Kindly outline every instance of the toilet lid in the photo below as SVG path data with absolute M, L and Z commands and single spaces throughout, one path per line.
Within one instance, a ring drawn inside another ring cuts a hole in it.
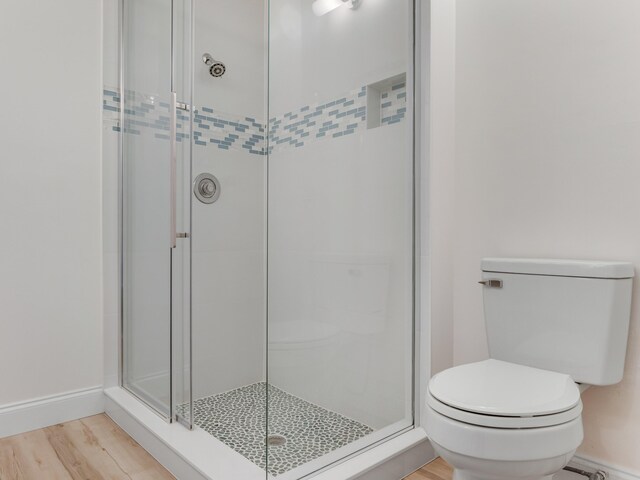
M 554 414 L 574 408 L 580 401 L 580 391 L 570 376 L 558 373 L 497 360 L 490 359 L 484 361 L 453 367 L 434 376 L 429 383 L 429 392 L 438 401 L 461 410 L 488 415 L 522 417 Z

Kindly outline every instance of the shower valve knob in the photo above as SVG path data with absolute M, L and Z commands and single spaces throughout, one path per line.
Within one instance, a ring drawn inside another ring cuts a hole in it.
M 211 196 L 215 191 L 215 187 L 213 183 L 214 182 L 208 181 L 204 183 L 203 184 L 201 188 L 203 194 Z
M 194 181 L 194 193 L 197 199 L 206 204 L 214 203 L 220 197 L 220 184 L 217 178 L 208 173 L 199 174 Z

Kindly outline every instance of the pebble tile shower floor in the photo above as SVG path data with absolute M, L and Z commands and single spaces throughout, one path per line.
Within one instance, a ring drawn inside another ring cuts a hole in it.
M 356 440 L 372 432 L 372 428 L 289 394 L 273 386 L 269 386 L 269 435 L 283 436 L 287 440 L 283 445 L 269 446 L 268 473 L 275 476 L 286 472 Z M 266 383 L 257 383 L 234 390 L 194 401 L 194 423 L 260 467 L 264 469 L 267 462 L 265 445 Z

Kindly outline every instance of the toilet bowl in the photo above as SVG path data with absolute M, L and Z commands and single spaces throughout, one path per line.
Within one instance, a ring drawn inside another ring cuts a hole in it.
M 488 360 L 449 369 L 435 376 L 430 383 L 427 394 L 426 431 L 437 453 L 454 467 L 454 480 L 535 480 L 548 479 L 567 464 L 582 441 L 583 435 L 581 416 L 582 408 L 579 389 L 567 375 L 495 360 Z
M 630 315 L 633 265 L 622 262 L 529 259 L 487 258 L 481 261 L 484 313 L 490 359 L 451 368 L 434 376 L 428 384 L 425 429 L 437 453 L 454 467 L 454 480 L 548 480 L 568 463 L 583 439 L 581 389 L 589 385 L 612 385 L 622 379 Z

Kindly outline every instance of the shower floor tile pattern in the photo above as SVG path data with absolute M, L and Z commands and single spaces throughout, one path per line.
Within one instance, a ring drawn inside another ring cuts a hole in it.
M 289 394 L 273 386 L 269 386 L 269 435 L 279 435 L 286 438 L 286 444 L 269 447 L 268 458 L 268 473 L 274 476 L 279 475 L 350 443 L 372 432 L 372 428 Z M 266 400 L 266 383 L 257 383 L 234 390 L 194 401 L 194 423 L 263 469 L 267 466 L 267 458 L 265 446 Z

